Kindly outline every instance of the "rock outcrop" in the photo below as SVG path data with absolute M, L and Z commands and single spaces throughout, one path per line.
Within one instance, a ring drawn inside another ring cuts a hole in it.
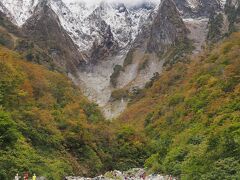
M 83 57 L 79 51 L 77 46 L 73 42 L 72 40 L 63 28 L 57 16 L 54 11 L 50 8 L 47 1 L 41 1 L 37 6 L 34 11 L 33 15 L 27 21 L 23 26 L 22 29 L 26 36 L 30 39 L 41 48 L 46 50 L 50 56 L 54 59 L 54 64 L 62 68 L 67 72 L 74 74 L 78 71 L 78 68 L 84 61 Z
M 213 11 L 221 11 L 222 7 L 221 1 L 217 0 L 174 0 L 175 3 L 181 14 L 184 18 L 194 18 L 205 17 L 209 17 Z
M 175 4 L 172 0 L 163 0 L 161 4 L 160 5 L 158 12 L 154 20 L 151 28 L 149 41 L 147 47 L 148 51 L 150 52 L 154 52 L 158 54 L 162 54 L 166 52 L 171 46 L 176 46 L 187 41 L 187 36 L 189 32 L 185 25 L 177 8 Z
M 229 32 L 231 32 L 235 31 L 240 30 L 240 1 L 238 0 L 227 0 L 226 3 L 225 8 L 225 12 L 227 16 L 229 24 Z
M 102 27 L 100 28 L 102 32 L 101 33 L 102 39 L 101 37 L 99 41 L 97 40 L 95 40 L 92 47 L 90 51 L 89 62 L 92 65 L 94 65 L 110 56 L 111 55 L 115 55 L 118 51 L 119 46 L 117 41 L 115 41 L 114 37 L 111 30 L 111 27 L 104 22 L 106 21 L 100 21 Z

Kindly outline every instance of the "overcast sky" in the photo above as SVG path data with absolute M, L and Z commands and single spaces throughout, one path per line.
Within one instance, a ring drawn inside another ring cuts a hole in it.
M 112 2 L 122 2 L 126 4 L 127 5 L 136 5 L 143 2 L 154 2 L 158 3 L 161 1 L 159 0 L 105 0 L 103 1 Z M 77 1 L 81 2 L 83 1 L 88 3 L 91 4 L 99 3 L 100 2 L 104 0 L 64 0 L 64 2 L 79 2 Z

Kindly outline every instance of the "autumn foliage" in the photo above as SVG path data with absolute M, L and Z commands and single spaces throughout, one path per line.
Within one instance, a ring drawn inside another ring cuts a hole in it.
M 108 157 L 103 148 L 105 148 L 103 143 L 99 137 L 103 138 L 108 135 L 102 135 L 104 129 L 106 129 L 107 124 L 103 122 L 104 118 L 96 105 L 88 101 L 66 76 L 57 72 L 50 71 L 39 65 L 29 63 L 22 59 L 21 56 L 14 52 L 1 47 L 0 50 L 0 128 L 0 168 L 0 179 L 8 179 L 18 172 L 30 171 L 53 179 L 59 179 L 68 174 L 96 174 L 105 168 L 103 163 Z M 100 129 L 98 130 L 100 126 L 105 126 Z
M 110 122 L 104 119 L 96 104 L 89 102 L 65 75 L 54 71 L 50 71 L 42 66 L 27 62 L 18 54 L 0 46 L 0 179 L 8 179 L 18 172 L 27 171 L 45 176 L 49 179 L 60 179 L 66 175 L 84 175 L 93 176 L 112 169 L 125 170 L 135 167 L 145 167 L 149 173 L 158 173 L 171 175 L 184 179 L 238 179 L 240 175 L 240 60 L 240 33 L 234 33 L 231 37 L 212 49 L 207 49 L 201 54 L 196 57 L 187 57 L 185 61 L 174 64 L 171 68 L 165 69 L 163 74 L 154 77 L 144 90 L 138 90 L 130 96 L 131 100 L 128 107 L 120 117 Z M 128 92 L 118 91 L 111 97 L 117 99 L 125 97 Z
M 119 118 L 119 123 L 126 124 L 134 128 L 136 132 L 142 132 L 147 142 L 145 151 L 149 152 L 149 157 L 145 162 L 145 166 L 150 172 L 168 174 L 184 179 L 238 179 L 240 176 L 240 85 L 240 33 L 236 33 L 212 50 L 206 50 L 197 57 L 189 57 L 188 63 L 178 63 L 171 68 L 166 70 L 154 83 L 151 87 L 144 90 L 142 98 L 129 106 L 125 112 Z

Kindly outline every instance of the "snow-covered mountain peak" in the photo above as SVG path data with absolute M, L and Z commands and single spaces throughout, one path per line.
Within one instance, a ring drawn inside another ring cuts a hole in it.
M 24 24 L 28 18 L 32 15 L 34 9 L 39 2 L 39 0 L 0 0 L 5 7 L 6 7 L 13 17 L 16 24 L 20 26 Z
M 65 5 L 64 13 L 60 8 L 56 2 L 51 3 L 53 9 L 58 15 L 63 26 L 67 30 L 74 41 L 79 47 L 80 50 L 88 50 L 92 48 L 92 44 L 96 39 L 100 40 L 103 33 L 101 27 L 101 22 L 103 22 L 110 26 L 113 34 L 114 38 L 122 48 L 126 47 L 136 36 L 142 21 L 147 18 L 153 9 L 158 6 L 153 3 L 144 3 L 141 4 L 137 7 L 126 5 L 125 3 L 119 2 L 100 1 L 95 4 L 88 3 L 84 1 L 80 1 L 74 0 L 75 1 L 62 0 Z
M 129 43 L 133 41 L 137 35 L 142 23 L 146 20 L 150 13 L 157 7 L 156 2 L 159 0 L 154 0 L 148 1 L 144 0 L 140 2 L 134 1 L 130 2 L 125 0 L 116 1 L 112 0 L 105 0 L 93 1 L 96 3 L 92 3 L 92 1 L 80 0 L 46 0 L 48 4 L 54 11 L 57 15 L 61 23 L 64 28 L 69 34 L 73 40 L 78 46 L 81 51 L 87 51 L 92 48 L 92 45 L 96 38 L 101 41 L 101 33 L 103 33 L 99 24 L 103 21 L 110 26 L 112 32 L 115 40 L 116 40 L 122 49 L 129 45 Z M 12 16 L 13 22 L 19 26 L 22 26 L 32 15 L 38 3 L 44 0 L 0 0 Z

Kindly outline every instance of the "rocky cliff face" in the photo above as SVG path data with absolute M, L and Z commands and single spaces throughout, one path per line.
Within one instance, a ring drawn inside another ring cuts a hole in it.
M 11 15 L 14 23 L 19 26 L 23 25 L 26 21 L 33 13 L 34 9 L 36 6 L 40 1 L 38 0 L 1 0 L 2 3 L 6 8 Z
M 153 12 L 149 15 L 148 20 L 141 28 L 131 48 L 126 57 L 123 65 L 125 70 L 122 74 L 121 72 L 119 79 L 120 79 L 119 87 L 123 88 L 124 86 L 129 85 L 126 83 L 131 83 L 131 86 L 143 86 L 146 81 L 145 76 L 149 80 L 155 72 L 161 72 L 163 63 L 167 59 L 159 57 L 167 53 L 169 50 L 180 45 L 182 43 L 187 43 L 189 31 L 186 26 L 173 0 L 163 0 L 157 10 Z M 128 77 L 133 77 L 128 79 L 128 82 L 121 82 L 121 75 L 126 77 L 125 73 L 129 71 Z M 136 79 L 143 79 L 141 81 Z M 132 72 L 135 71 L 135 73 Z
M 8 17 L 10 21 L 14 22 L 16 25 L 16 22 L 14 18 L 8 9 L 4 6 L 2 2 L 0 2 L 0 12 L 5 14 L 2 14 L 2 16 L 7 16 Z
M 119 47 L 118 43 L 114 38 L 113 34 L 111 30 L 111 29 L 112 28 L 103 21 L 99 21 L 102 23 L 100 23 L 102 27 L 100 29 L 102 30 L 101 37 L 100 41 L 96 40 L 93 43 L 93 45 L 89 53 L 89 58 L 88 56 L 89 62 L 87 62 L 91 65 L 95 65 L 100 61 L 101 61 L 105 59 L 111 55 L 115 55 L 118 51 Z
M 208 42 L 213 43 L 217 42 L 226 36 L 226 35 L 230 34 L 235 31 L 239 31 L 240 27 L 240 1 L 238 0 L 227 0 L 225 5 L 224 7 L 224 11 L 213 11 L 211 14 L 208 26 L 209 31 L 208 34 Z
M 221 11 L 222 8 L 225 2 L 220 0 L 210 0 L 212 1 L 206 0 L 175 0 L 176 5 L 180 12 L 184 18 L 192 18 L 205 17 L 209 17 L 212 12 L 217 11 Z
M 61 25 L 57 15 L 55 13 L 49 6 L 47 1 L 43 1 L 37 5 L 32 15 L 26 22 L 22 27 L 22 29 L 26 36 L 30 38 L 33 42 L 41 47 L 41 48 L 46 50 L 54 60 L 54 63 L 58 66 L 64 68 L 68 72 L 72 73 L 76 73 L 78 69 L 76 68 L 83 62 L 83 58 L 77 47 Z
M 231 32 L 236 31 L 240 29 L 240 1 L 238 0 L 228 0 L 226 1 L 225 12 L 226 14 L 228 19 L 229 25 L 229 31 Z
M 60 71 L 62 72 L 63 67 L 59 67 L 59 68 L 54 65 L 54 61 L 50 56 L 48 52 L 40 47 L 31 40 L 31 38 L 24 34 L 24 33 L 21 28 L 17 26 L 11 22 L 12 19 L 8 15 L 1 12 L 0 13 L 0 44 L 9 48 L 9 49 L 17 51 L 23 57 L 28 61 L 39 64 L 43 65 L 49 69 L 54 70 Z
M 187 40 L 188 30 L 185 25 L 175 4 L 172 0 L 163 0 L 161 4 L 157 14 L 153 21 L 150 33 L 150 36 L 147 48 L 149 52 L 156 52 L 157 54 L 161 54 L 165 53 L 168 49 L 169 47 L 178 45 L 178 44 L 182 43 Z

